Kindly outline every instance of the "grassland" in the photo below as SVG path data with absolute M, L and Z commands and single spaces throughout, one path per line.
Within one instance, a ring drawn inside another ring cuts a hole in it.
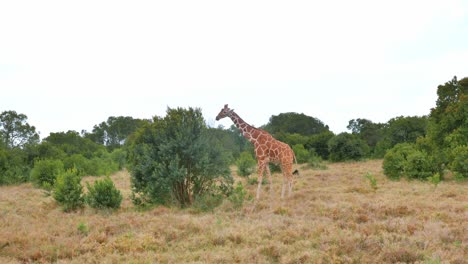
M 202 213 L 198 210 L 160 207 L 143 210 L 134 207 L 129 199 L 130 193 L 129 174 L 123 171 L 111 176 L 125 197 L 121 209 L 115 212 L 98 212 L 89 208 L 73 213 L 63 213 L 51 197 L 28 184 L 17 186 L 0 187 L 0 263 L 35 262 L 84 263 L 324 263 L 465 263 L 468 255 L 468 192 L 467 184 L 447 181 L 441 183 L 436 187 L 428 183 L 413 181 L 389 181 L 382 174 L 381 161 L 329 164 L 327 170 L 313 170 L 302 168 L 300 177 L 296 179 L 293 196 L 283 201 L 279 199 L 282 180 L 279 174 L 274 174 L 274 190 L 272 199 L 264 185 L 261 201 L 248 200 L 241 209 L 235 209 L 228 200 L 212 212 Z M 247 184 L 246 179 L 236 178 L 244 182 L 250 195 L 254 195 L 256 186 Z M 369 179 L 364 177 L 368 172 L 377 180 L 373 189 Z M 85 178 L 85 182 L 96 178 Z

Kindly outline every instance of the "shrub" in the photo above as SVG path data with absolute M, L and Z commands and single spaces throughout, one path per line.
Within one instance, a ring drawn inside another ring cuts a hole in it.
M 229 201 L 234 205 L 232 206 L 236 209 L 241 208 L 243 204 L 247 194 L 247 192 L 243 186 L 242 183 L 238 182 L 232 193 L 229 197 Z
M 308 157 L 307 163 L 310 168 L 316 169 L 320 169 L 322 170 L 327 169 L 327 167 L 323 162 L 322 158 L 316 154 L 315 153 L 311 153 L 309 159 Z
M 361 139 L 356 135 L 351 134 L 347 133 L 342 133 L 332 138 L 328 141 L 328 145 L 330 154 L 329 156 L 330 160 L 335 161 L 358 160 L 365 158 L 369 152 L 369 148 L 367 144 Z
M 419 150 L 417 149 L 415 144 L 405 143 L 400 143 L 388 151 L 384 158 L 383 166 L 384 174 L 393 179 L 398 179 L 401 177 L 406 177 L 409 179 L 426 179 L 437 173 L 437 167 L 435 164 L 434 158 L 429 156 L 425 151 Z
M 432 167 L 433 162 L 430 159 L 428 155 L 424 152 L 417 150 L 415 150 L 409 153 L 404 164 L 404 170 L 405 176 L 411 179 L 419 179 L 421 180 L 426 179 L 434 174 L 434 170 Z
M 34 183 L 38 186 L 42 188 L 49 189 L 53 187 L 55 183 L 58 176 L 59 175 L 64 172 L 64 166 L 62 161 L 58 160 L 39 160 L 34 163 L 34 166 L 31 172 L 31 178 Z
M 304 148 L 304 145 L 300 144 L 297 144 L 292 147 L 292 148 L 295 154 L 297 162 L 301 164 L 307 162 L 310 156 L 310 155 L 309 151 Z
M 106 208 L 110 208 L 115 209 L 120 208 L 122 200 L 122 195 L 120 191 L 116 188 L 112 180 L 108 177 L 104 178 L 106 179 L 96 181 L 92 187 L 88 182 L 87 185 L 88 193 L 85 197 L 87 204 L 93 208 L 101 209 Z
M 452 161 L 449 166 L 451 170 L 455 173 L 456 177 L 460 179 L 467 179 L 468 177 L 468 146 L 464 145 L 466 146 L 459 146 L 453 149 L 451 153 L 452 157 L 453 157 Z
M 400 143 L 391 149 L 385 154 L 383 164 L 384 174 L 393 179 L 398 179 L 404 175 L 404 171 L 407 158 L 408 155 L 414 151 L 414 145 L 407 143 Z
M 75 210 L 83 207 L 84 203 L 83 188 L 80 182 L 81 178 L 77 175 L 77 171 L 75 169 L 71 169 L 66 171 L 58 176 L 55 185 L 53 195 L 54 199 L 61 205 L 63 206 L 63 210 L 67 212 Z
M 75 169 L 78 176 L 84 176 L 97 175 L 98 168 L 98 164 L 93 162 L 82 155 L 80 154 L 74 154 L 64 159 L 64 164 L 65 170 L 74 169 Z
M 123 169 L 126 165 L 127 153 L 126 151 L 120 148 L 113 150 L 110 155 L 113 162 L 117 164 L 119 170 Z
M 197 209 L 198 211 L 205 212 L 211 212 L 222 203 L 223 199 L 222 195 L 218 194 L 202 194 L 196 198 L 193 204 L 193 208 Z
M 245 151 L 241 153 L 239 158 L 236 163 L 237 167 L 237 172 L 239 176 L 248 176 L 253 173 L 255 168 L 256 162 L 254 158 L 252 156 L 250 152 Z
M 190 205 L 201 196 L 223 193 L 232 189 L 232 177 L 230 176 L 228 160 L 219 144 L 209 141 L 209 134 L 200 109 L 189 108 L 188 110 L 180 108 L 174 109 L 168 108 L 166 117 L 162 118 L 155 117 L 153 123 L 147 124 L 138 130 L 131 139 L 129 150 L 129 163 L 133 192 L 138 194 L 141 200 L 147 200 L 157 204 L 165 204 L 176 202 L 183 207 Z

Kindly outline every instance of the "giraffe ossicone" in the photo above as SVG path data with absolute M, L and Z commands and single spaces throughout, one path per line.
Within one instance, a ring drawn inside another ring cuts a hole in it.
M 241 132 L 244 137 L 254 145 L 255 155 L 257 160 L 258 184 L 256 198 L 259 199 L 260 195 L 263 176 L 264 172 L 267 174 L 270 185 L 270 193 L 272 190 L 272 183 L 270 170 L 268 164 L 271 162 L 281 165 L 281 169 L 283 174 L 283 183 L 281 195 L 283 199 L 287 185 L 289 195 L 291 195 L 293 186 L 293 165 L 295 158 L 295 154 L 289 145 L 273 138 L 268 132 L 254 127 L 247 123 L 226 104 L 215 118 L 218 121 L 223 118 L 228 117 L 232 120 L 235 125 Z

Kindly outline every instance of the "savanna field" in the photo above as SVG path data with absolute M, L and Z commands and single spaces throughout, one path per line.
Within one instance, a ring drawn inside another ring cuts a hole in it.
M 88 207 L 73 213 L 64 213 L 52 197 L 30 184 L 0 187 L 0 263 L 262 263 L 467 263 L 468 255 L 468 195 L 466 182 L 444 181 L 436 186 L 428 182 L 400 180 L 392 181 L 383 175 L 381 159 L 361 162 L 331 163 L 326 170 L 317 170 L 300 167 L 301 175 L 296 178 L 293 195 L 282 201 L 280 197 L 282 178 L 277 172 L 273 177 L 274 190 L 271 198 L 268 189 L 268 184 L 263 186 L 261 200 L 247 199 L 239 209 L 231 201 L 226 200 L 212 211 L 204 212 L 193 207 L 186 209 L 159 207 L 143 209 L 134 206 L 131 201 L 130 176 L 127 171 L 121 171 L 110 176 L 124 197 L 121 208 L 116 211 L 97 211 Z M 255 197 L 256 185 L 241 177 L 235 177 L 236 181 L 241 181 L 247 190 L 249 197 Z M 85 177 L 82 182 L 92 182 L 99 177 Z M 366 175 L 371 175 L 375 179 L 374 186 Z

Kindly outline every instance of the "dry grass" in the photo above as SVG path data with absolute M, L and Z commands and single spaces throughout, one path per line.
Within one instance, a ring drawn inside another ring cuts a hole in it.
M 279 199 L 282 180 L 279 175 L 274 175 L 274 189 L 272 201 L 265 185 L 261 200 L 256 203 L 249 201 L 238 211 L 227 201 L 211 213 L 199 213 L 194 210 L 159 207 L 144 211 L 134 208 L 129 198 L 130 192 L 128 172 L 117 173 L 111 177 L 125 196 L 122 208 L 114 213 L 97 212 L 88 208 L 76 213 L 64 213 L 51 198 L 29 184 L 9 187 L 0 187 L 0 263 L 33 262 L 87 263 L 321 263 L 466 263 L 468 252 L 467 212 L 468 200 L 467 183 L 443 182 L 436 188 L 427 183 L 402 181 L 398 182 L 389 181 L 382 175 L 381 161 L 330 164 L 328 170 L 301 170 L 301 175 L 296 181 L 293 196 L 283 201 Z M 368 171 L 377 179 L 377 190 L 373 189 L 364 177 Z M 254 196 L 256 186 L 245 184 L 250 194 Z M 83 181 L 92 181 L 96 178 L 87 178 Z

